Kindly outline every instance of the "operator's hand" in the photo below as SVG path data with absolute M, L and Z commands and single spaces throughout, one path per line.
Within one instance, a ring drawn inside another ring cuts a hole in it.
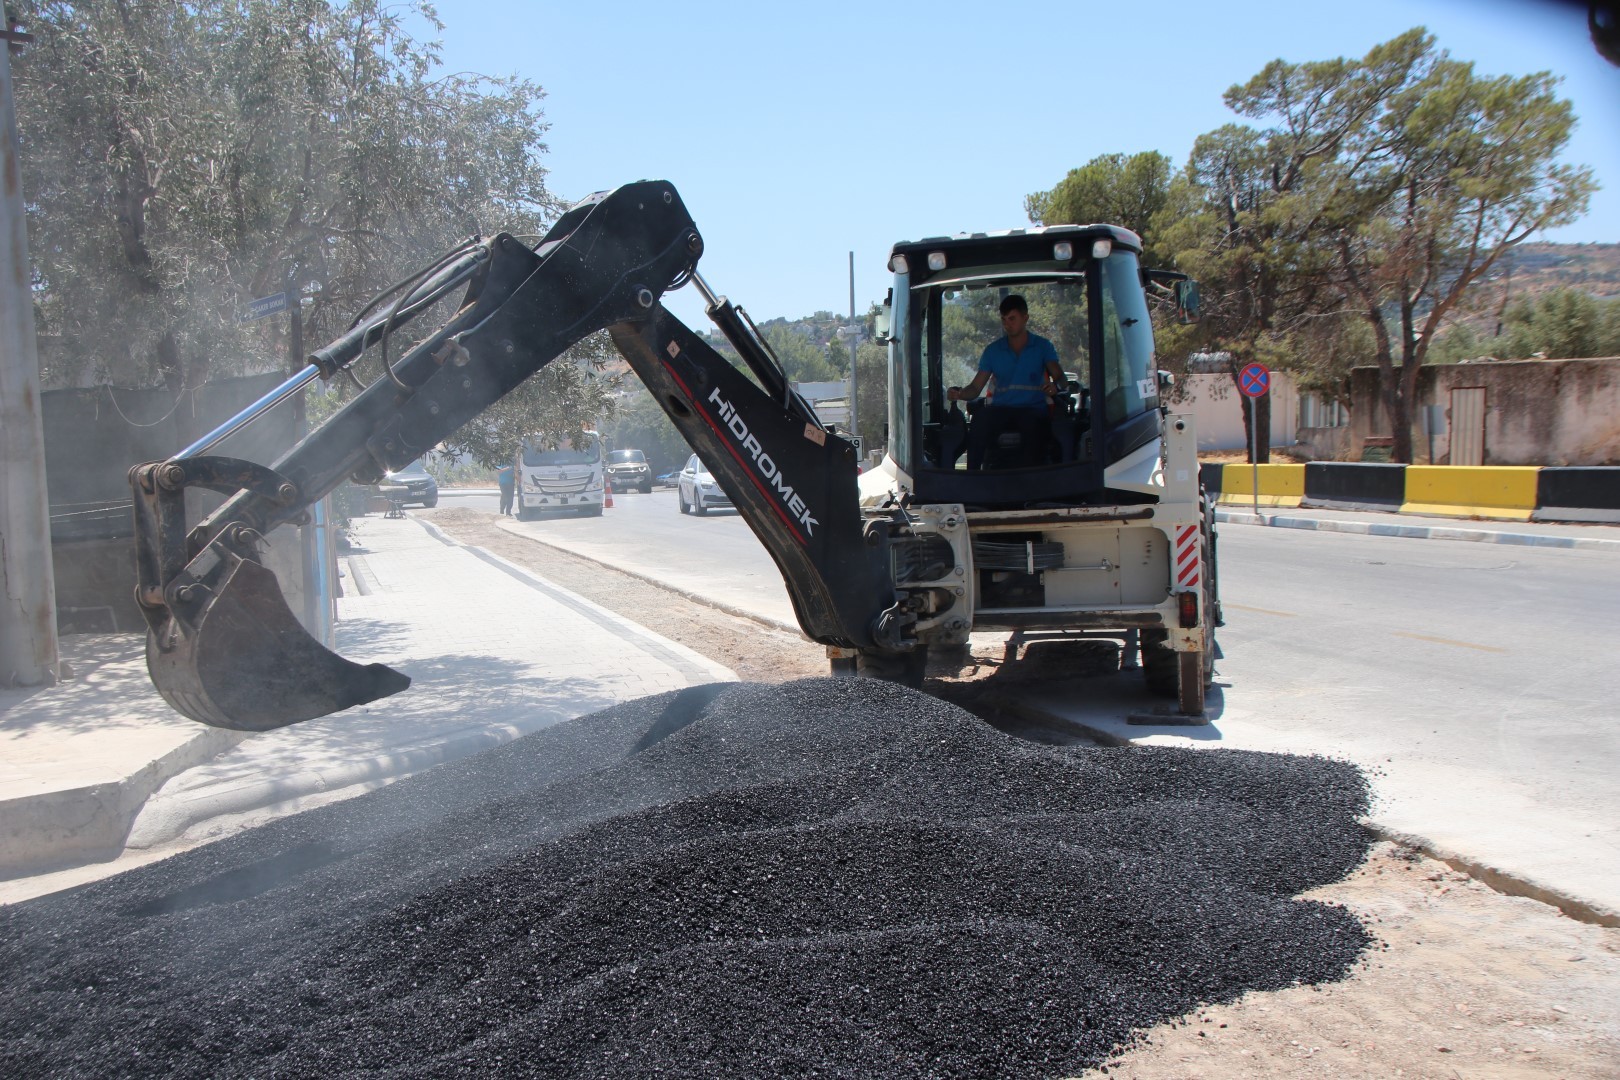
M 962 400 L 964 396 L 961 387 L 957 386 L 953 387 L 949 387 L 946 394 L 947 400 L 952 401 Z

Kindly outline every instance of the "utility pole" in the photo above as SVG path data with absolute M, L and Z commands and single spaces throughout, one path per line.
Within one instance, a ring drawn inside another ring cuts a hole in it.
M 858 418 L 857 362 L 860 337 L 856 323 L 854 265 L 854 251 L 849 253 L 850 309 L 850 356 L 851 370 L 849 382 L 849 426 L 851 433 L 858 438 L 860 434 Z M 864 468 L 865 447 L 862 443 L 861 457 Z
M 60 667 L 37 350 L 18 143 L 10 69 L 10 52 L 33 39 L 14 30 L 8 20 L 0 49 L 0 259 L 4 263 L 0 284 L 0 623 L 0 685 L 33 686 L 56 683 Z

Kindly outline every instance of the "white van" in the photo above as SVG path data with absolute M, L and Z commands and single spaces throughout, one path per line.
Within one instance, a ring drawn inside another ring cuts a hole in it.
M 526 519 L 546 511 L 573 511 L 595 516 L 603 513 L 604 491 L 604 465 L 600 438 L 597 432 L 586 432 L 579 446 L 564 438 L 555 449 L 546 449 L 546 441 L 536 437 L 525 439 L 517 455 L 515 465 L 516 487 L 514 508 L 517 518 Z

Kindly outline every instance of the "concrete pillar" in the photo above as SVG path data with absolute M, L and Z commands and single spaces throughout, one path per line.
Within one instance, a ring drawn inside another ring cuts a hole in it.
M 60 674 L 38 364 L 24 206 L 10 70 L 10 41 L 0 41 L 0 428 L 0 685 L 34 686 L 54 683 Z

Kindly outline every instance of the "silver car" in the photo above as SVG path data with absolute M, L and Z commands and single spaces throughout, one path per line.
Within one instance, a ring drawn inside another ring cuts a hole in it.
M 732 502 L 695 453 L 690 457 L 678 476 L 677 485 L 679 510 L 683 514 L 694 512 L 702 516 L 712 507 L 732 507 Z

